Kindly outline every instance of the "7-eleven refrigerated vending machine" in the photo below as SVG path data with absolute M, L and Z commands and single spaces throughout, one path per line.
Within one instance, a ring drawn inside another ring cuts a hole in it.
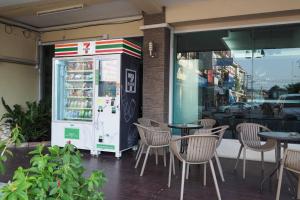
M 122 151 L 132 148 L 137 144 L 138 136 L 137 130 L 133 124 L 139 116 L 141 107 L 141 51 L 141 47 L 124 39 L 111 40 L 93 41 L 55 45 L 55 57 L 53 60 L 53 78 L 52 123 L 52 145 L 64 146 L 67 143 L 71 143 L 80 149 L 90 150 L 91 154 L 97 155 L 102 151 L 115 153 L 116 157 L 120 157 Z

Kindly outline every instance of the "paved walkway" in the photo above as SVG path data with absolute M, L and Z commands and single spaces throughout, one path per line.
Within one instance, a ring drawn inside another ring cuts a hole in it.
M 86 152 L 84 152 L 84 164 L 88 169 L 87 173 L 93 170 L 104 170 L 108 180 L 104 187 L 105 199 L 110 200 L 172 200 L 179 199 L 181 174 L 178 163 L 175 168 L 177 173 L 172 180 L 172 185 L 170 189 L 167 187 L 168 167 L 163 167 L 163 158 L 159 159 L 160 163 L 156 167 L 154 156 L 150 156 L 143 177 L 139 176 L 139 169 L 134 169 L 134 153 L 131 151 L 127 151 L 120 160 L 116 159 L 113 154 L 106 153 L 99 156 L 100 158 L 92 157 Z M 240 165 L 237 172 L 233 174 L 234 160 L 230 159 L 221 159 L 222 164 L 226 181 L 224 184 L 218 178 L 222 199 L 225 200 L 275 200 L 276 182 L 274 179 L 271 192 L 266 184 L 264 193 L 259 193 L 259 181 L 261 177 L 260 163 L 256 162 L 248 161 L 247 164 L 246 181 L 242 180 L 242 165 Z M 190 179 L 185 182 L 185 200 L 210 200 L 217 199 L 209 168 L 207 175 L 207 187 L 203 186 L 202 167 L 192 165 L 190 173 Z M 7 164 L 7 174 L 0 176 L 0 182 L 8 181 L 12 176 L 13 172 L 19 165 L 28 166 L 29 158 L 26 153 L 29 149 L 23 149 L 19 150 L 14 150 L 15 154 L 14 158 L 10 159 Z M 292 197 L 287 190 L 286 185 L 288 184 L 283 184 L 281 200 L 290 200 Z M 274 165 L 266 163 L 266 172 L 268 172 Z

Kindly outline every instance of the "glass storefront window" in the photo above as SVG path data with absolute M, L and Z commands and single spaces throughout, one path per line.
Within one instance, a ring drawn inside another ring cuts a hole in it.
M 228 30 L 179 34 L 175 34 L 175 48 L 176 46 L 173 85 L 173 123 L 192 123 L 203 118 L 213 118 L 217 120 L 217 125 L 227 124 L 231 126 L 225 137 L 230 138 L 236 138 L 235 127 L 240 122 L 253 122 L 262 124 L 276 131 L 300 131 L 300 26 L 292 26 L 282 26 L 246 29 L 242 30 Z

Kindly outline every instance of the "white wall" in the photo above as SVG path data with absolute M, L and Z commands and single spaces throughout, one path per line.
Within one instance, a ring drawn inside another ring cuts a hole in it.
M 4 97 L 4 98 L 9 105 L 19 104 L 24 106 L 26 101 L 33 101 L 37 99 L 38 95 L 38 72 L 35 66 L 30 66 L 26 65 L 3 62 L 0 61 L 0 97 Z M 37 37 L 36 33 L 30 32 L 22 32 L 25 30 L 18 28 L 4 25 L 0 23 L 0 56 L 4 56 L 15 57 L 20 59 L 35 60 L 36 54 L 36 41 Z M 0 105 L 0 118 L 3 114 L 5 112 L 1 103 Z

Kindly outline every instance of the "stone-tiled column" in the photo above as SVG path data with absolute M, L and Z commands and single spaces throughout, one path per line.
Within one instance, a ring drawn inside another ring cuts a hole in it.
M 144 31 L 143 56 L 143 116 L 163 122 L 168 122 L 169 97 L 169 76 L 170 48 L 170 31 L 168 27 L 164 25 L 165 21 L 165 17 L 164 12 L 160 14 L 150 15 L 144 15 L 144 23 L 145 25 L 143 31 Z M 149 47 L 148 45 L 151 40 L 154 45 L 155 53 L 155 57 L 150 57 L 149 52 Z M 150 25 L 156 25 L 154 26 L 148 26 Z

